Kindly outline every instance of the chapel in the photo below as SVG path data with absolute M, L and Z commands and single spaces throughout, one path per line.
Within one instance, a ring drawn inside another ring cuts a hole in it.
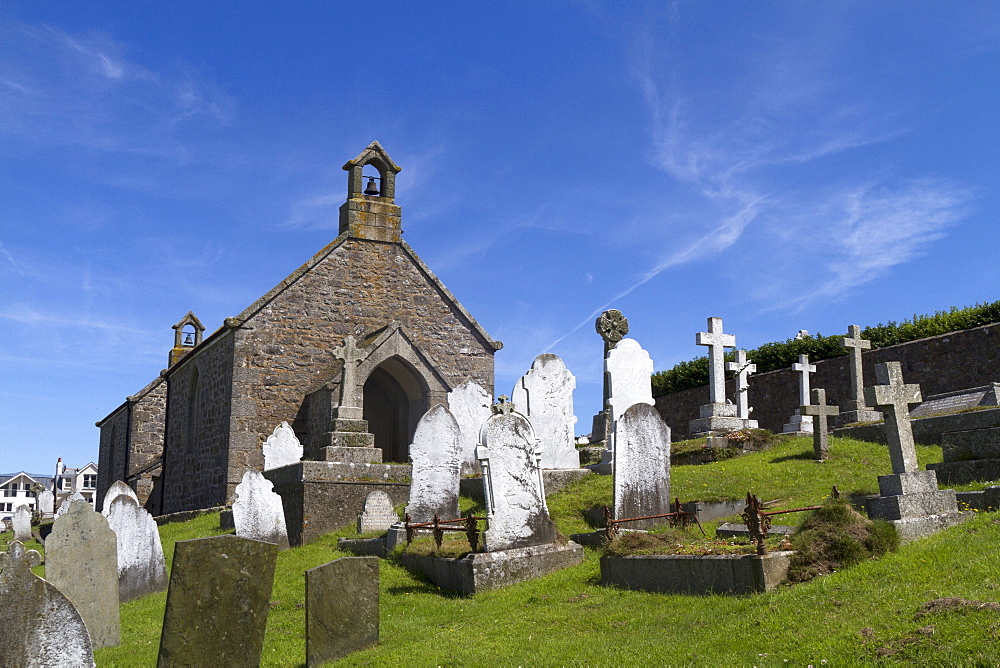
M 395 182 L 400 170 L 378 142 L 372 142 L 360 155 L 344 164 L 348 185 L 346 201 L 339 209 L 339 235 L 263 296 L 208 336 L 202 323 L 190 312 L 176 325 L 168 369 L 96 424 L 100 429 L 98 499 L 116 479 L 128 482 L 153 514 L 162 514 L 226 505 L 233 501 L 234 488 L 248 468 L 263 470 L 262 443 L 282 421 L 289 423 L 304 447 L 306 460 L 344 461 L 347 447 L 374 446 L 384 463 L 407 463 L 409 446 L 417 421 L 434 403 L 447 403 L 448 391 L 469 380 L 493 394 L 494 353 L 501 348 L 402 239 L 400 206 L 395 203 Z

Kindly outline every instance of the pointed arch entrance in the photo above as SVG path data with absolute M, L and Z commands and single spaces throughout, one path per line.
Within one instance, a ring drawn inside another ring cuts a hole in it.
M 410 364 L 400 357 L 394 356 L 381 363 L 371 371 L 363 386 L 363 417 L 368 423 L 368 431 L 374 435 L 375 447 L 382 449 L 382 461 L 405 463 L 409 461 L 408 450 L 417 422 L 429 407 L 429 394 L 427 385 Z

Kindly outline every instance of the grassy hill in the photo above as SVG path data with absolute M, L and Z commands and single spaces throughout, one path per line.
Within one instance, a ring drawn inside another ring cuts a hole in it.
M 749 597 L 666 595 L 612 589 L 599 586 L 599 553 L 588 549 L 585 563 L 537 580 L 468 598 L 445 593 L 389 561 L 381 561 L 381 645 L 344 659 L 346 665 L 459 665 L 491 663 L 499 665 L 795 665 L 874 664 L 918 661 L 930 665 L 1000 665 L 1000 589 L 1000 514 L 982 513 L 964 524 L 901 548 L 899 552 L 803 584 Z M 831 439 L 831 460 L 821 465 L 811 461 L 811 440 L 794 438 L 770 450 L 712 464 L 673 468 L 673 492 L 683 500 L 741 498 L 749 488 L 765 499 L 782 499 L 780 506 L 791 507 L 818 503 L 834 483 L 844 492 L 876 490 L 876 476 L 890 471 L 886 447 L 843 439 Z M 280 554 L 263 656 L 263 665 L 296 666 L 304 664 L 304 570 L 345 555 L 336 549 L 336 535 Z M 155 666 L 165 592 L 123 605 L 123 645 L 97 651 L 99 666 Z M 586 508 L 610 502 L 610 478 L 593 476 L 550 498 L 550 511 L 564 534 L 590 529 L 583 518 Z M 218 515 L 208 515 L 160 529 L 169 564 L 175 541 L 218 534 Z M 940 460 L 940 447 L 919 447 L 921 463 Z M 803 514 L 782 516 L 781 524 L 801 521 Z

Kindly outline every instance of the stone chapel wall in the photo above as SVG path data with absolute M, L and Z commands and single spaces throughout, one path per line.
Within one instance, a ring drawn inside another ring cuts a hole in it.
M 98 477 L 96 491 L 96 505 L 99 509 L 108 489 L 116 480 L 123 479 L 126 463 L 129 417 L 129 403 L 127 402 L 99 423 L 100 429 L 100 437 L 98 463 Z

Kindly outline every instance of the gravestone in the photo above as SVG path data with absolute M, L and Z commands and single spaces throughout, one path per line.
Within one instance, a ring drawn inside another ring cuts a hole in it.
M 573 392 L 576 386 L 576 379 L 557 355 L 545 353 L 535 358 L 530 370 L 516 383 L 511 396 L 512 401 L 530 421 L 543 446 L 543 455 L 541 465 L 543 469 L 555 469 L 580 468 L 579 453 L 575 447 L 574 426 L 577 421 L 573 405 Z
M 351 653 L 377 644 L 379 640 L 379 565 L 377 557 L 345 557 L 305 571 L 306 597 L 306 666 L 314 666 L 346 656 Z
M 609 401 L 610 397 L 610 383 L 606 365 L 609 352 L 628 334 L 629 328 L 628 321 L 618 309 L 610 309 L 603 312 L 595 321 L 595 328 L 603 341 L 603 358 L 605 362 L 605 371 L 603 381 L 603 393 L 602 410 L 595 415 L 592 421 L 592 428 L 589 443 L 594 444 L 606 444 L 612 427 L 611 422 Z
M 366 497 L 364 508 L 362 512 L 358 517 L 357 533 L 365 533 L 373 531 L 385 531 L 400 520 L 394 509 L 392 501 L 388 494 L 381 490 L 375 490 Z
M 636 404 L 629 408 L 616 424 L 615 439 L 614 496 L 613 519 L 622 519 L 670 513 L 670 429 L 663 421 L 656 409 L 645 404 Z M 663 520 L 644 520 L 624 525 L 629 529 L 644 529 L 663 523 Z
M 490 552 L 553 543 L 556 536 L 555 527 L 548 515 L 539 463 L 541 456 L 532 426 L 525 416 L 517 412 L 503 395 L 493 408 L 494 414 L 483 424 L 477 453 L 483 472 L 484 496 L 486 503 L 489 529 L 484 534 L 485 551 Z
M 815 417 L 813 434 L 814 438 L 814 456 L 817 461 L 825 461 L 828 457 L 828 419 L 839 415 L 839 407 L 827 405 L 826 393 L 825 389 L 817 388 L 811 390 L 813 405 L 804 405 L 800 407 L 801 414 Z
M 413 441 L 409 448 L 411 463 L 411 478 L 408 503 L 405 512 L 412 522 L 429 522 L 437 515 L 441 519 L 456 519 L 459 515 L 458 495 L 462 461 L 459 425 L 449 410 L 441 404 L 436 404 L 421 417 L 414 432 Z
M 865 388 L 866 401 L 885 415 L 884 431 L 889 448 L 893 474 L 878 477 L 880 496 L 866 500 L 867 514 L 874 519 L 883 519 L 893 523 L 902 542 L 906 542 L 962 521 L 965 517 L 958 511 L 955 490 L 938 490 L 936 474 L 933 470 L 919 471 L 909 416 L 909 406 L 922 402 L 919 385 L 904 385 L 900 362 L 888 362 L 875 365 L 876 379 L 880 384 Z
M 984 427 L 953 431 L 942 434 L 943 462 L 928 464 L 926 468 L 935 470 L 939 483 L 952 484 L 963 484 L 975 481 L 988 481 L 1000 478 L 1000 427 Z
M 607 413 L 609 421 L 609 431 L 601 462 L 590 467 L 595 472 L 604 475 L 611 474 L 613 470 L 614 448 L 614 426 L 617 419 L 631 406 L 639 403 L 653 405 L 651 382 L 650 378 L 654 365 L 647 351 L 643 349 L 636 340 L 627 338 L 619 341 L 610 351 L 605 361 L 605 376 L 607 380 L 609 393 Z
M 277 545 L 229 535 L 176 542 L 159 650 L 158 666 L 256 666 L 260 664 L 278 550 Z
M 861 338 L 860 329 L 857 325 L 849 325 L 847 336 L 841 340 L 840 346 L 849 350 L 849 359 L 851 398 L 846 402 L 844 411 L 839 416 L 837 422 L 841 425 L 860 422 L 870 422 L 882 420 L 882 415 L 877 411 L 872 410 L 867 404 L 864 396 L 862 352 L 871 349 L 871 342 Z
M 1000 383 L 991 383 L 990 385 L 963 389 L 924 397 L 924 401 L 910 412 L 911 418 L 936 416 L 974 410 L 986 407 L 996 407 L 1000 401 Z
M 140 505 L 138 498 L 134 491 L 127 484 L 122 481 L 118 480 L 111 485 L 105 495 L 102 507 L 102 514 L 107 517 L 110 511 L 111 505 L 115 498 L 122 495 L 127 496 L 136 502 L 136 505 Z
M 14 511 L 12 519 L 12 525 L 15 540 L 25 542 L 32 539 L 31 529 L 32 511 L 27 505 L 19 505 Z
M 0 600 L 5 601 L 3 621 L 0 625 L 0 666 L 94 666 L 93 650 L 89 634 L 83 620 L 70 601 L 51 584 L 33 573 L 30 569 L 41 562 L 40 554 L 34 550 L 25 550 L 21 542 L 14 540 L 8 547 L 7 553 L 0 553 Z
M 52 491 L 46 489 L 38 493 L 37 500 L 37 504 L 38 511 L 43 518 L 51 518 L 54 514 L 54 495 Z
M 235 489 L 236 498 L 232 505 L 233 519 L 237 536 L 244 538 L 277 544 L 282 551 L 289 547 L 285 518 L 281 497 L 273 491 L 273 483 L 265 478 L 259 471 L 249 470 L 244 473 L 241 483 Z
M 72 502 L 78 500 L 86 500 L 84 496 L 79 492 L 74 492 L 73 494 L 63 499 L 58 508 L 55 514 L 56 517 L 60 516 L 66 512 L 67 512 Z
M 70 600 L 86 624 L 94 649 L 119 645 L 119 597 L 117 548 L 115 532 L 110 529 L 107 519 L 92 508 L 88 502 L 78 500 L 73 503 L 67 512 L 55 520 L 52 530 L 45 542 L 46 559 L 45 578 Z
M 458 424 L 461 432 L 460 445 L 462 456 L 462 474 L 466 475 L 479 472 L 479 465 L 475 455 L 475 449 L 478 444 L 479 434 L 481 427 L 491 414 L 492 397 L 486 390 L 470 379 L 448 392 L 448 407 Z
M 791 369 L 799 374 L 799 405 L 809 405 L 811 400 L 810 383 L 810 374 L 816 372 L 816 366 L 809 363 L 808 355 L 800 354 L 798 362 L 792 364 Z M 800 410 L 796 409 L 789 422 L 783 426 L 783 433 L 802 435 L 813 433 L 812 416 L 802 414 Z
M 696 333 L 696 344 L 709 347 L 709 403 L 700 407 L 699 418 L 689 421 L 688 432 L 691 437 L 719 435 L 734 430 L 756 427 L 756 422 L 739 416 L 738 406 L 728 401 L 725 395 L 725 348 L 736 347 L 736 340 L 734 335 L 724 333 L 722 318 L 711 317 L 707 319 L 708 331 Z
M 295 435 L 294 431 L 284 420 L 273 430 L 272 435 L 267 438 L 263 444 L 264 466 L 265 471 L 297 463 L 303 458 L 303 447 Z
M 125 602 L 165 589 L 167 585 L 167 576 L 163 552 L 157 525 L 152 516 L 129 496 L 122 494 L 113 500 L 107 517 L 109 525 L 116 535 L 118 560 L 119 600 Z
M 747 428 L 757 428 L 757 421 L 749 419 L 753 408 L 749 406 L 748 392 L 749 384 L 748 377 L 757 371 L 757 366 L 748 360 L 745 350 L 736 350 L 736 360 L 726 363 L 726 370 L 734 372 L 737 386 L 737 417 L 748 421 Z

